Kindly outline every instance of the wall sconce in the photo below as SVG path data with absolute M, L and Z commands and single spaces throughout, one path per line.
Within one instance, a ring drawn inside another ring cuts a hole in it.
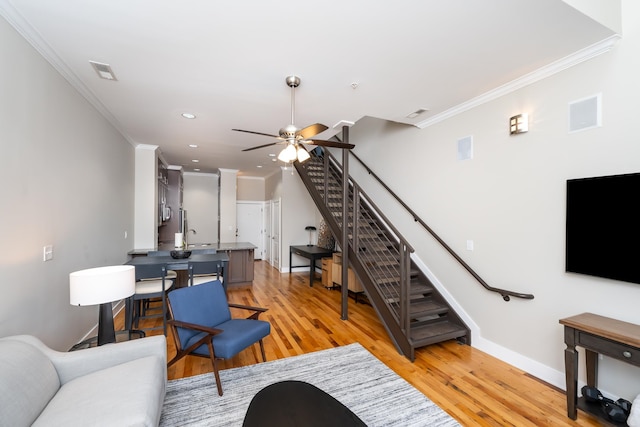
M 525 113 L 514 116 L 510 118 L 509 127 L 511 135 L 517 134 L 524 133 L 528 131 L 528 114 Z

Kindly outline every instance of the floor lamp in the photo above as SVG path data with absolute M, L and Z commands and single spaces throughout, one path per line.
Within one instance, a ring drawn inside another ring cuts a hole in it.
M 131 296 L 135 293 L 135 266 L 117 265 L 87 269 L 70 273 L 70 304 L 79 306 L 100 305 L 99 316 L 97 344 L 101 345 L 115 342 L 115 332 L 113 320 L 112 303 Z

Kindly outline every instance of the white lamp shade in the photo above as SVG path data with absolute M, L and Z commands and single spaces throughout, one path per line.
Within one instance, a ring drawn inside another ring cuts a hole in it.
M 117 266 L 107 266 L 77 271 L 70 274 L 70 304 L 79 306 L 94 305 L 116 301 L 130 296 L 135 293 L 135 266 L 119 265 Z

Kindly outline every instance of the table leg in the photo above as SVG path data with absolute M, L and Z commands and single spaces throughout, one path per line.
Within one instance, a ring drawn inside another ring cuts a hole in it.
M 125 299 L 125 330 L 131 331 L 132 327 L 133 307 L 133 297 L 129 297 Z
M 598 369 L 598 353 L 585 348 L 586 371 L 587 385 L 593 387 L 597 387 Z
M 310 279 L 309 283 L 310 287 L 313 287 L 313 282 L 315 270 L 315 259 L 314 257 L 310 257 L 310 275 L 309 279 Z
M 565 353 L 566 397 L 567 395 L 567 414 L 570 419 L 577 420 L 577 391 L 578 369 L 578 353 L 575 347 L 575 330 L 565 326 L 565 342 L 566 346 Z

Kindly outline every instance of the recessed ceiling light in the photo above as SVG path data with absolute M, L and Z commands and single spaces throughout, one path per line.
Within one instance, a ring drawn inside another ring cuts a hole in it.
M 200 161 L 196 159 L 193 159 L 192 161 L 193 163 L 197 163 Z
M 272 153 L 270 153 L 269 156 L 272 157 L 276 157 L 276 154 Z
M 202 169 L 197 168 L 192 169 L 197 172 L 198 172 Z
M 197 117 L 194 114 L 190 113 L 182 113 L 181 116 L 187 119 L 194 119 Z
M 257 165 L 257 168 L 261 168 L 264 166 L 261 165 Z
M 272 162 L 276 162 L 277 160 L 277 158 L 273 158 L 272 161 Z
M 198 145 L 196 144 L 189 144 L 188 146 L 191 148 L 198 148 Z

